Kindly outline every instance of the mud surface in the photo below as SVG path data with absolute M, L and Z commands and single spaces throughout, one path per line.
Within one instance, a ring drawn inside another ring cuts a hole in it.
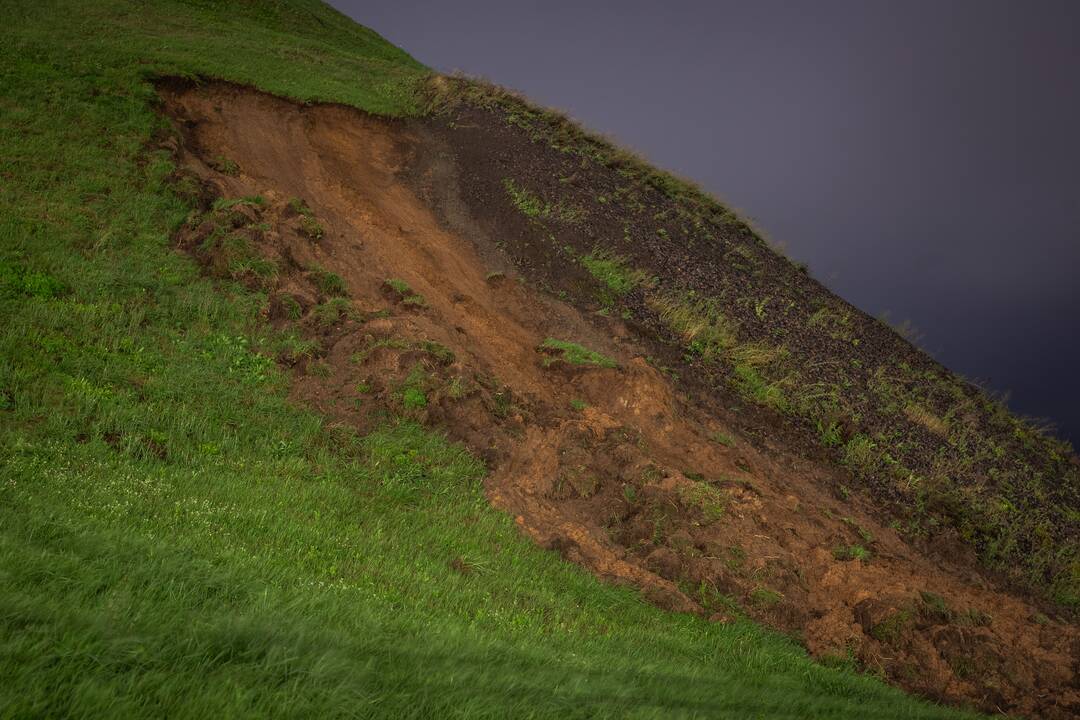
M 294 370 L 293 395 L 339 422 L 366 429 L 393 411 L 444 429 L 483 457 L 490 468 L 486 494 L 532 538 L 611 582 L 632 584 L 659 606 L 724 622 L 741 613 L 798 637 L 814 655 L 832 662 L 850 661 L 924 696 L 994 711 L 1062 719 L 1080 714 L 1080 632 L 1066 620 L 1045 613 L 978 570 L 970 551 L 923 552 L 902 539 L 868 500 L 836 492 L 851 479 L 782 418 L 754 409 L 685 368 L 678 383 L 656 366 L 677 366 L 681 357 L 646 320 L 623 320 L 558 298 L 590 285 L 588 276 L 544 242 L 495 187 L 500 161 L 526 167 L 527 144 L 503 138 L 506 127 L 484 127 L 480 114 L 463 133 L 443 119 L 394 123 L 337 106 L 304 106 L 221 83 L 195 87 L 177 83 L 159 88 L 178 133 L 167 142 L 182 167 L 176 186 L 202 203 L 176 240 L 212 273 L 266 289 L 270 323 L 296 339 L 278 358 Z M 538 347 L 549 337 L 578 343 L 615 360 L 618 366 L 576 365 Z

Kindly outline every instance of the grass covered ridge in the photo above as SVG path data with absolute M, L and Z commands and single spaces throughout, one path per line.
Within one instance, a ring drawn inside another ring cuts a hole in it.
M 426 72 L 406 55 L 314 2 L 10 3 L 2 34 L 0 116 L 0 311 L 7 320 L 0 330 L 0 695 L 10 716 L 234 717 L 309 716 L 412 717 L 817 717 L 944 718 L 964 715 L 914 700 L 869 678 L 812 664 L 795 643 L 745 622 L 724 626 L 658 611 L 627 589 L 609 587 L 521 537 L 510 519 L 490 509 L 480 489 L 483 466 L 440 436 L 406 422 L 393 422 L 366 438 L 292 406 L 285 400 L 287 378 L 265 354 L 282 342 L 260 320 L 266 296 L 233 280 L 211 283 L 168 240 L 190 210 L 165 182 L 173 169 L 166 155 L 144 150 L 161 125 L 147 76 L 156 72 L 215 75 L 302 99 L 331 99 L 389 115 L 417 112 L 414 85 Z

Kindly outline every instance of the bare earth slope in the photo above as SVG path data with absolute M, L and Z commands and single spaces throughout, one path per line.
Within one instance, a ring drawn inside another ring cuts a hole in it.
M 1080 714 L 1080 632 L 1067 620 L 1050 616 L 978 568 L 969 552 L 927 553 L 907 543 L 876 508 L 836 490 L 852 482 L 847 472 L 807 445 L 777 414 L 741 406 L 733 395 L 695 390 L 708 384 L 687 367 L 678 383 L 655 366 L 681 361 L 649 323 L 588 311 L 558 298 L 559 283 L 586 285 L 579 250 L 529 246 L 537 230 L 483 171 L 502 150 L 484 126 L 454 134 L 444 118 L 390 122 L 337 106 L 305 106 L 233 86 L 169 83 L 160 90 L 178 133 L 169 141 L 185 171 L 177 186 L 202 197 L 204 211 L 183 227 L 177 242 L 214 273 L 266 288 L 273 324 L 297 338 L 278 359 L 295 367 L 294 394 L 342 423 L 370 427 L 389 406 L 445 428 L 484 458 L 490 467 L 487 496 L 535 540 L 611 581 L 636 585 L 655 603 L 673 610 L 705 614 L 721 623 L 740 611 L 801 638 L 814 655 L 836 661 L 852 659 L 897 684 L 930 697 L 996 711 L 1062 718 Z M 576 343 L 616 362 L 578 362 L 543 343 L 550 338 Z M 538 212 L 573 217 L 573 208 L 539 207 Z

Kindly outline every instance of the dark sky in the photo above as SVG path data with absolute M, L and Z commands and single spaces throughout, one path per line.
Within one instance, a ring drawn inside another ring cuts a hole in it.
M 1061 435 L 1080 445 L 1080 267 L 1080 2 L 970 0 L 661 2 L 364 1 L 332 0 L 332 4 L 440 71 L 462 70 L 522 91 L 540 103 L 566 110 L 590 128 L 640 152 L 659 165 L 692 179 L 739 210 L 840 295 L 875 316 L 886 312 L 893 321 L 910 320 L 922 335 L 921 344 L 949 367 L 1010 395 L 1015 410 L 1054 421 Z

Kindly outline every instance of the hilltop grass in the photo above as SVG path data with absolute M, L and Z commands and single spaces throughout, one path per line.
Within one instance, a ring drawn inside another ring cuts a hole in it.
M 812 664 L 794 642 L 743 621 L 724 626 L 656 610 L 629 589 L 609 587 L 522 537 L 510 519 L 490 508 L 481 490 L 482 464 L 443 437 L 408 422 L 392 421 L 366 438 L 295 407 L 286 400 L 287 379 L 267 356 L 283 344 L 260 320 L 266 297 L 231 281 L 210 282 L 168 240 L 190 210 L 165 182 L 172 169 L 168 156 L 144 150 L 161 125 L 147 76 L 156 72 L 216 75 L 301 99 L 332 99 L 390 115 L 416 112 L 412 87 L 424 71 L 405 55 L 321 5 L 301 1 L 268 3 L 25 3 L 6 8 L 0 101 L 0 313 L 0 631 L 0 693 L 5 717 L 580 717 L 951 718 L 965 715 L 915 700 L 872 679 Z

